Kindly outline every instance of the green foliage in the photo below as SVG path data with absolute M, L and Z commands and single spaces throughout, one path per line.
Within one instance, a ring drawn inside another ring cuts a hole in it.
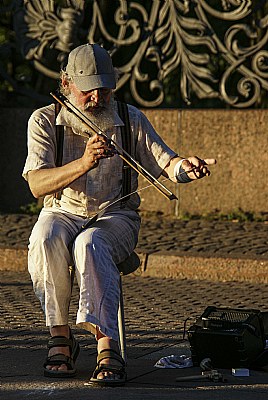
M 20 212 L 21 212 L 28 215 L 38 215 L 40 213 L 42 206 L 37 202 L 33 202 L 28 204 L 24 206 L 21 206 L 20 208 Z

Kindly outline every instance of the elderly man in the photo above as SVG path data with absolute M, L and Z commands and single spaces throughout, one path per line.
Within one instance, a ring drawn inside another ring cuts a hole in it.
M 137 192 L 124 201 L 113 202 L 122 197 L 123 164 L 109 138 L 115 143 L 122 144 L 121 132 L 124 123 L 118 114 L 117 103 L 112 95 L 116 85 L 116 76 L 109 53 L 97 44 L 87 44 L 78 47 L 70 52 L 66 68 L 61 74 L 61 91 L 70 102 L 106 134 L 93 134 L 78 118 L 63 107 L 56 116 L 54 103 L 34 111 L 28 124 L 28 154 L 23 173 L 34 196 L 44 198 L 44 206 L 30 236 L 28 264 L 34 290 L 42 305 L 51 336 L 48 342 L 49 353 L 44 365 L 44 375 L 50 377 L 72 377 L 76 372 L 74 364 L 79 352 L 79 346 L 68 325 L 68 313 L 71 294 L 71 282 L 69 266 L 74 265 L 80 292 L 77 325 L 95 334 L 98 353 L 97 366 L 90 380 L 91 384 L 115 386 L 125 384 L 125 365 L 119 353 L 117 317 L 119 298 L 119 273 L 117 264 L 125 260 L 133 251 L 137 243 L 140 221 L 137 210 L 140 201 Z M 128 105 L 128 113 L 133 156 L 155 177 L 162 175 L 175 182 L 184 183 L 210 175 L 208 165 L 216 163 L 214 159 L 202 160 L 194 156 L 184 160 L 168 147 L 158 135 L 144 115 L 135 107 Z M 55 136 L 59 126 L 63 130 L 62 159 L 58 164 L 57 156 L 60 145 Z M 82 229 L 86 219 L 105 208 L 104 212 L 86 229 Z M 137 172 L 132 169 L 130 193 L 137 189 Z

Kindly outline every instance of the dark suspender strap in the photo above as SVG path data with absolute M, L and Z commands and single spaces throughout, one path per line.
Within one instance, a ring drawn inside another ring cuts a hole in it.
M 58 167 L 62 165 L 63 153 L 64 133 L 64 126 L 60 125 L 56 125 L 56 119 L 61 109 L 61 104 L 57 103 L 55 105 L 55 120 L 56 140 L 56 167 Z M 61 197 L 62 192 L 60 191 L 54 194 L 54 196 L 59 200 Z
M 122 147 L 125 151 L 131 155 L 132 151 L 131 146 L 131 131 L 128 111 L 127 104 L 118 101 L 118 109 L 119 115 L 123 122 L 124 122 L 124 126 L 121 127 Z M 123 160 L 122 183 L 122 197 L 126 196 L 127 194 L 131 192 L 131 167 Z M 121 208 L 123 208 L 130 197 L 128 196 L 121 201 Z
M 56 158 L 56 166 L 58 167 L 62 165 L 63 150 L 64 134 L 64 127 L 61 125 L 56 125 L 56 120 L 57 116 L 59 113 L 61 108 L 61 104 L 57 103 L 55 105 L 55 120 L 56 140 L 57 145 L 56 150 L 57 151 Z

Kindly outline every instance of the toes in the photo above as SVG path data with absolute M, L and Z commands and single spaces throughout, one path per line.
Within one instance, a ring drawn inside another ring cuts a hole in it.
M 97 379 L 113 380 L 120 379 L 120 376 L 111 372 L 105 371 L 107 372 L 100 372 L 97 377 Z
M 56 371 L 60 370 L 58 371 L 63 371 L 67 370 L 67 366 L 64 364 L 62 364 L 58 366 L 47 365 L 46 368 L 48 370 Z
M 66 364 L 62 364 L 62 365 L 58 367 L 58 370 L 63 371 L 67 371 L 67 369 L 68 369 Z

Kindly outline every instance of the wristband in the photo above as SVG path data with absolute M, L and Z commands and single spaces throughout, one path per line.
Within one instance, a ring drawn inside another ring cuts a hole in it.
M 175 165 L 174 170 L 174 176 L 176 179 L 178 183 L 188 183 L 192 181 L 192 180 L 188 175 L 187 173 L 182 166 L 182 162 L 187 159 L 182 159 Z

